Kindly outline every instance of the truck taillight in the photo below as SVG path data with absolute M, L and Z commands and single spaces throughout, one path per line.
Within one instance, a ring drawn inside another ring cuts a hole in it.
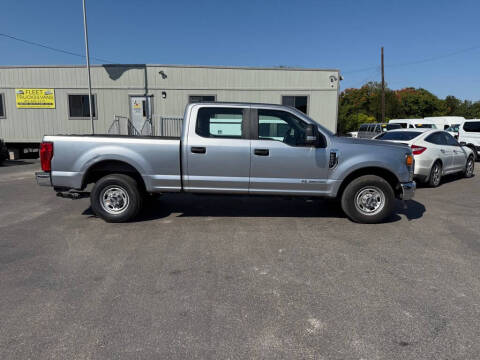
M 51 142 L 42 142 L 40 146 L 40 157 L 42 171 L 49 172 L 51 171 L 51 161 L 53 157 L 53 143 Z
M 423 153 L 427 148 L 425 147 L 414 145 L 411 146 L 411 147 L 413 155 L 419 155 Z

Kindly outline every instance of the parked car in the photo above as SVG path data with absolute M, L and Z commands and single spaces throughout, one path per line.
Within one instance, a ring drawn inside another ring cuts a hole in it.
M 8 151 L 5 143 L 2 138 L 1 140 L 0 138 L 0 166 L 7 158 L 8 160 Z
M 45 136 L 41 144 L 40 157 L 43 172 L 36 173 L 37 182 L 41 185 L 53 186 L 54 190 L 66 196 L 71 189 L 82 190 L 90 183 L 94 183 L 90 196 L 92 208 L 95 214 L 109 222 L 121 222 L 131 220 L 140 210 L 144 193 L 178 192 L 323 197 L 339 199 L 343 210 L 351 220 L 364 223 L 378 223 L 394 212 L 394 197 L 408 200 L 413 197 L 416 185 L 413 179 L 413 157 L 411 149 L 407 145 L 336 136 L 301 112 L 293 108 L 277 105 L 238 103 L 193 103 L 186 107 L 181 138 L 112 136 L 101 135 L 89 136 Z
M 461 146 L 454 137 L 447 132 L 443 131 L 424 129 L 404 129 L 396 130 L 379 135 L 374 139 L 406 144 L 411 147 L 415 159 L 414 172 L 414 178 L 427 184 L 432 187 L 437 187 L 440 183 L 443 175 L 454 173 L 461 173 L 466 177 L 472 177 L 474 172 L 474 158 L 473 151 L 469 148 L 465 146 Z
M 480 157 L 480 119 L 473 119 L 471 120 L 467 120 L 459 126 L 458 141 L 462 144 L 469 147 L 472 151 L 475 157 L 475 160 L 478 160 Z
M 362 124 L 359 129 L 357 136 L 359 138 L 363 138 L 370 139 L 379 134 L 383 132 L 384 132 L 396 129 L 401 129 L 401 125 L 397 124 L 379 123 L 373 123 L 371 124 Z
M 418 128 L 435 129 L 437 128 L 436 124 L 432 121 L 424 119 L 392 119 L 390 120 L 389 120 L 388 124 L 398 124 L 403 128 Z M 442 128 L 440 129 L 443 129 L 443 125 Z

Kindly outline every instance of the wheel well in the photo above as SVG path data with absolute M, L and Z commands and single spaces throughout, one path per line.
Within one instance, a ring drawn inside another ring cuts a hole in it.
M 114 173 L 127 175 L 133 178 L 137 183 L 140 188 L 144 190 L 146 189 L 144 181 L 142 177 L 136 168 L 127 163 L 122 161 L 112 160 L 104 160 L 106 161 L 101 161 L 93 165 L 88 169 L 83 178 L 82 185 L 82 189 L 86 187 L 88 184 L 97 182 L 101 178 L 110 174 Z
M 380 177 L 386 180 L 392 187 L 395 193 L 395 195 L 399 195 L 400 187 L 400 182 L 395 174 L 388 170 L 383 168 L 377 167 L 367 167 L 356 170 L 350 174 L 343 180 L 341 185 L 336 196 L 340 198 L 347 185 L 352 181 L 357 178 L 361 176 L 368 175 L 375 175 Z

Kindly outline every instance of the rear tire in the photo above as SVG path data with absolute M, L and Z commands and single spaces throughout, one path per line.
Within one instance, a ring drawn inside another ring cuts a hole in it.
M 442 166 L 440 162 L 436 161 L 432 166 L 428 182 L 427 181 L 428 186 L 434 188 L 439 186 L 441 182 L 442 172 Z
M 477 151 L 475 146 L 471 145 L 469 147 L 472 151 L 473 152 L 474 162 L 478 161 L 479 160 L 478 157 Z
M 112 222 L 116 223 L 129 221 L 137 215 L 141 208 L 143 199 L 137 183 L 134 179 L 129 176 L 122 174 L 112 174 L 104 177 L 96 182 L 91 192 L 91 206 L 94 213 L 107 222 Z
M 381 222 L 392 214 L 394 207 L 395 197 L 394 192 L 390 184 L 384 179 L 378 176 L 372 175 L 366 175 L 355 179 L 347 185 L 341 197 L 341 206 L 346 215 L 353 221 L 360 223 L 368 223 L 372 224 Z
M 474 173 L 475 160 L 473 155 L 471 156 L 469 156 L 466 163 L 466 168 L 463 174 L 463 175 L 465 178 L 469 178 L 473 177 Z

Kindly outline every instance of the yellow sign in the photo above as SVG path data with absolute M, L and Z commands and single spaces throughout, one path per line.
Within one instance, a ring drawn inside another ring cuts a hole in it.
M 55 108 L 55 94 L 54 89 L 15 89 L 16 101 L 16 108 Z

